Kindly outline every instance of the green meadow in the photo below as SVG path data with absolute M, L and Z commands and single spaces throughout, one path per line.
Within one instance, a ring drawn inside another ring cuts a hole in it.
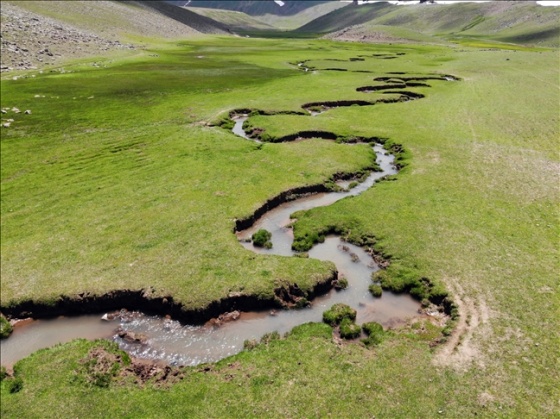
M 314 259 L 257 255 L 243 249 L 232 232 L 235 220 L 249 216 L 268 199 L 294 187 L 328 182 L 334 173 L 358 171 L 371 164 L 371 148 L 316 139 L 286 143 L 255 144 L 214 125 L 234 109 L 301 112 L 304 103 L 343 100 L 375 100 L 396 95 L 357 92 L 355 88 L 376 84 L 372 78 L 400 71 L 415 75 L 452 74 L 461 81 L 426 81 L 431 87 L 406 88 L 427 97 L 407 102 L 333 108 L 315 117 L 300 115 L 254 115 L 246 122 L 276 138 L 303 130 L 331 131 L 341 136 L 381 137 L 403 146 L 402 171 L 391 181 L 382 182 L 359 196 L 296 215 L 295 239 L 336 229 L 353 238 L 376 237 L 376 249 L 392 261 L 385 274 L 391 281 L 423 277 L 452 294 L 461 314 L 455 331 L 444 344 L 430 345 L 441 330 L 424 321 L 392 332 L 373 350 L 358 343 L 339 343 L 326 324 L 306 324 L 281 339 L 271 340 L 212 365 L 184 369 L 182 380 L 162 386 L 148 382 L 142 386 L 120 376 L 118 364 L 106 386 L 91 385 L 81 361 L 93 347 L 119 352 L 112 344 L 79 340 L 35 353 L 15 365 L 15 377 L 1 381 L 1 417 L 473 417 L 552 417 L 559 414 L 558 299 L 559 107 L 559 51 L 525 48 L 504 49 L 472 46 L 379 45 L 308 40 L 208 37 L 186 42 L 158 44 L 124 57 L 75 62 L 53 69 L 2 77 L 1 107 L 22 109 L 1 116 L 15 120 L 1 131 L 1 308 L 29 300 L 54 303 L 58 298 L 87 292 L 99 295 L 118 289 L 149 290 L 155 296 L 170 296 L 188 308 L 202 308 L 234 291 L 269 298 L 278 284 L 290 282 L 306 290 L 330 275 L 335 266 Z M 398 54 L 398 58 L 347 61 L 360 55 Z M 305 60 L 318 71 L 304 73 L 293 64 Z M 344 72 L 324 68 L 346 68 Z

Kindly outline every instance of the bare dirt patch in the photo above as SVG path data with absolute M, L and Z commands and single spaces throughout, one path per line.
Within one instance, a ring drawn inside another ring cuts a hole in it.
M 485 179 L 484 181 L 485 187 L 490 194 L 500 193 L 508 195 L 524 201 L 535 201 L 557 196 L 558 190 L 557 183 L 550 181 L 553 179 L 560 180 L 560 163 L 552 159 L 542 152 L 523 147 L 509 147 L 504 145 L 478 141 L 473 129 L 473 137 L 475 141 L 472 146 L 472 159 L 479 164 L 483 163 L 484 167 L 493 169 L 484 172 Z M 514 167 L 516 170 L 501 170 L 508 167 Z M 551 138 L 558 133 L 551 132 Z
M 457 279 L 448 278 L 445 282 L 453 295 L 453 300 L 457 304 L 459 312 L 459 319 L 453 332 L 445 344 L 442 345 L 434 358 L 434 363 L 439 366 L 451 367 L 458 370 L 465 370 L 473 364 L 483 368 L 485 364 L 483 355 L 477 343 L 475 334 L 477 334 L 484 328 L 484 335 L 487 337 L 491 331 L 488 322 L 491 316 L 491 312 L 484 298 L 480 295 L 470 295 L 464 289 Z
M 129 362 L 127 358 L 119 354 L 113 353 L 103 348 L 98 347 L 90 350 L 86 357 L 80 361 L 81 367 L 83 370 L 85 379 L 88 384 L 100 387 L 107 387 L 114 381 L 126 380 L 127 381 L 131 380 L 140 385 L 150 382 L 157 386 L 162 386 L 171 384 L 181 380 L 183 376 L 182 372 L 179 368 L 166 365 L 161 365 L 152 361 L 133 359 Z

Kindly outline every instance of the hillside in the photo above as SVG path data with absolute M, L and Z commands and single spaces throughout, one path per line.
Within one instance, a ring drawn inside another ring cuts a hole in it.
M 298 32 L 321 33 L 327 33 L 345 29 L 351 26 L 365 23 L 384 15 L 397 7 L 386 3 L 376 3 L 369 5 L 362 5 L 357 7 L 353 6 L 348 6 L 334 11 L 318 18 L 297 29 Z
M 190 10 L 196 13 L 222 23 L 235 31 L 248 31 L 263 30 L 267 31 L 276 30 L 293 30 L 306 24 L 317 18 L 347 5 L 341 2 L 332 1 L 320 3 L 302 10 L 296 14 L 285 15 L 274 13 L 267 13 L 263 15 L 252 16 L 240 11 L 212 8 L 185 6 Z
M 347 6 L 347 3 L 336 1 L 286 1 L 283 7 L 272 1 L 241 1 L 237 2 L 221 1 L 204 1 L 199 0 L 190 2 L 180 1 L 168 1 L 170 3 L 184 7 L 196 13 L 206 16 L 230 26 L 234 30 L 268 30 L 272 29 L 285 30 L 292 30 L 302 26 L 334 10 Z
M 139 6 L 147 10 L 158 13 L 196 30 L 202 33 L 228 33 L 229 29 L 221 23 L 207 17 L 199 15 L 189 10 L 161 1 L 127 1 L 126 3 Z
M 224 25 L 184 9 L 163 3 L 150 1 L 47 1 L 2 1 L 1 17 L 2 21 L 2 38 L 1 61 L 2 71 L 34 68 L 58 62 L 64 59 L 104 54 L 108 52 L 135 48 L 135 43 L 145 38 L 169 38 L 190 37 L 206 33 L 224 33 L 228 30 Z
M 428 4 L 404 6 L 396 6 L 385 3 L 347 7 L 329 13 L 299 28 L 297 32 L 318 33 L 340 32 L 329 36 L 333 39 L 367 41 L 372 33 L 395 31 L 396 27 L 419 35 L 419 40 L 424 41 L 423 36 L 455 37 L 484 37 L 499 41 L 531 44 L 554 47 L 559 46 L 560 26 L 560 9 L 555 7 L 543 7 L 530 2 L 503 2 L 477 3 L 460 3 L 449 5 Z
M 347 6 L 347 3 L 345 3 L 334 1 L 317 4 L 302 10 L 299 13 L 290 15 L 282 15 L 270 13 L 257 16 L 259 20 L 274 26 L 279 29 L 286 30 L 292 30 L 302 26 L 320 17 L 340 8 Z
M 232 30 L 273 30 L 277 28 L 268 24 L 245 13 L 231 10 L 227 10 L 208 8 L 197 7 L 192 9 L 192 12 L 210 18 L 227 26 Z
M 179 1 L 171 1 L 167 2 L 177 5 L 183 5 L 188 2 L 188 7 L 196 8 L 198 7 L 231 10 L 242 12 L 252 16 L 260 16 L 268 14 L 273 14 L 283 16 L 288 16 L 295 15 L 306 9 L 325 3 L 338 3 L 337 1 L 331 0 L 317 0 L 307 1 L 285 0 L 283 7 L 273 1 L 251 0 L 253 1 L 225 1 L 203 0 L 195 0 L 189 1 L 181 0 Z

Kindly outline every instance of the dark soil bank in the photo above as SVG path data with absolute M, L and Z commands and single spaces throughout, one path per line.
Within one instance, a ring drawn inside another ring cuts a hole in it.
M 173 301 L 173 297 L 151 297 L 149 291 L 143 290 L 116 290 L 100 296 L 83 294 L 73 297 L 62 297 L 53 303 L 36 302 L 28 300 L 13 306 L 1 307 L 1 312 L 9 318 L 51 318 L 63 315 L 74 315 L 103 313 L 118 310 L 123 308 L 155 314 L 168 315 L 185 324 L 202 324 L 224 313 L 236 310 L 246 312 L 289 307 L 294 301 L 294 296 L 304 296 L 307 300 L 326 293 L 333 288 L 333 282 L 338 278 L 335 270 L 330 277 L 323 281 L 318 283 L 309 291 L 302 291 L 296 284 L 279 287 L 274 290 L 274 295 L 269 297 L 232 293 L 226 297 L 211 303 L 206 308 L 190 309 L 178 302 Z

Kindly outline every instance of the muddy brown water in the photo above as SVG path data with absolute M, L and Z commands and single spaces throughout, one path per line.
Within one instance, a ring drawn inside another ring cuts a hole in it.
M 368 290 L 372 273 L 379 269 L 372 257 L 361 248 L 342 241 L 339 237 L 329 235 L 324 242 L 316 245 L 308 253 L 310 258 L 334 262 L 339 273 L 348 280 L 349 288 L 340 291 L 332 290 L 327 294 L 314 299 L 310 307 L 297 310 L 284 310 L 242 313 L 239 319 L 219 327 L 183 325 L 176 321 L 159 316 L 151 316 L 137 312 L 123 318 L 111 321 L 103 321 L 100 314 L 23 322 L 16 326 L 12 335 L 0 343 L 1 364 L 9 366 L 39 349 L 79 338 L 95 339 L 104 338 L 115 340 L 121 348 L 136 357 L 178 365 L 195 365 L 208 362 L 214 362 L 241 351 L 245 340 L 260 339 L 264 334 L 276 331 L 282 334 L 301 324 L 321 321 L 323 312 L 336 303 L 345 303 L 357 310 L 357 322 L 376 321 L 387 327 L 396 326 L 417 315 L 421 305 L 408 295 L 385 292 L 381 298 L 373 298 Z M 386 152 L 379 144 L 374 149 L 382 172 L 372 172 L 366 180 L 353 188 L 342 192 L 313 194 L 281 205 L 265 214 L 249 228 L 236 233 L 241 244 L 247 249 L 258 253 L 293 256 L 291 248 L 293 238 L 290 215 L 296 211 L 329 205 L 341 199 L 359 194 L 367 190 L 380 178 L 397 173 L 393 163 L 394 157 Z M 273 247 L 269 249 L 257 248 L 247 241 L 255 231 L 263 227 L 271 232 Z M 129 343 L 115 333 L 119 327 L 123 330 L 141 334 L 147 338 L 146 343 Z M 242 128 L 246 115 L 235 118 L 234 133 L 249 140 Z M 344 188 L 350 186 L 347 180 L 338 184 Z

